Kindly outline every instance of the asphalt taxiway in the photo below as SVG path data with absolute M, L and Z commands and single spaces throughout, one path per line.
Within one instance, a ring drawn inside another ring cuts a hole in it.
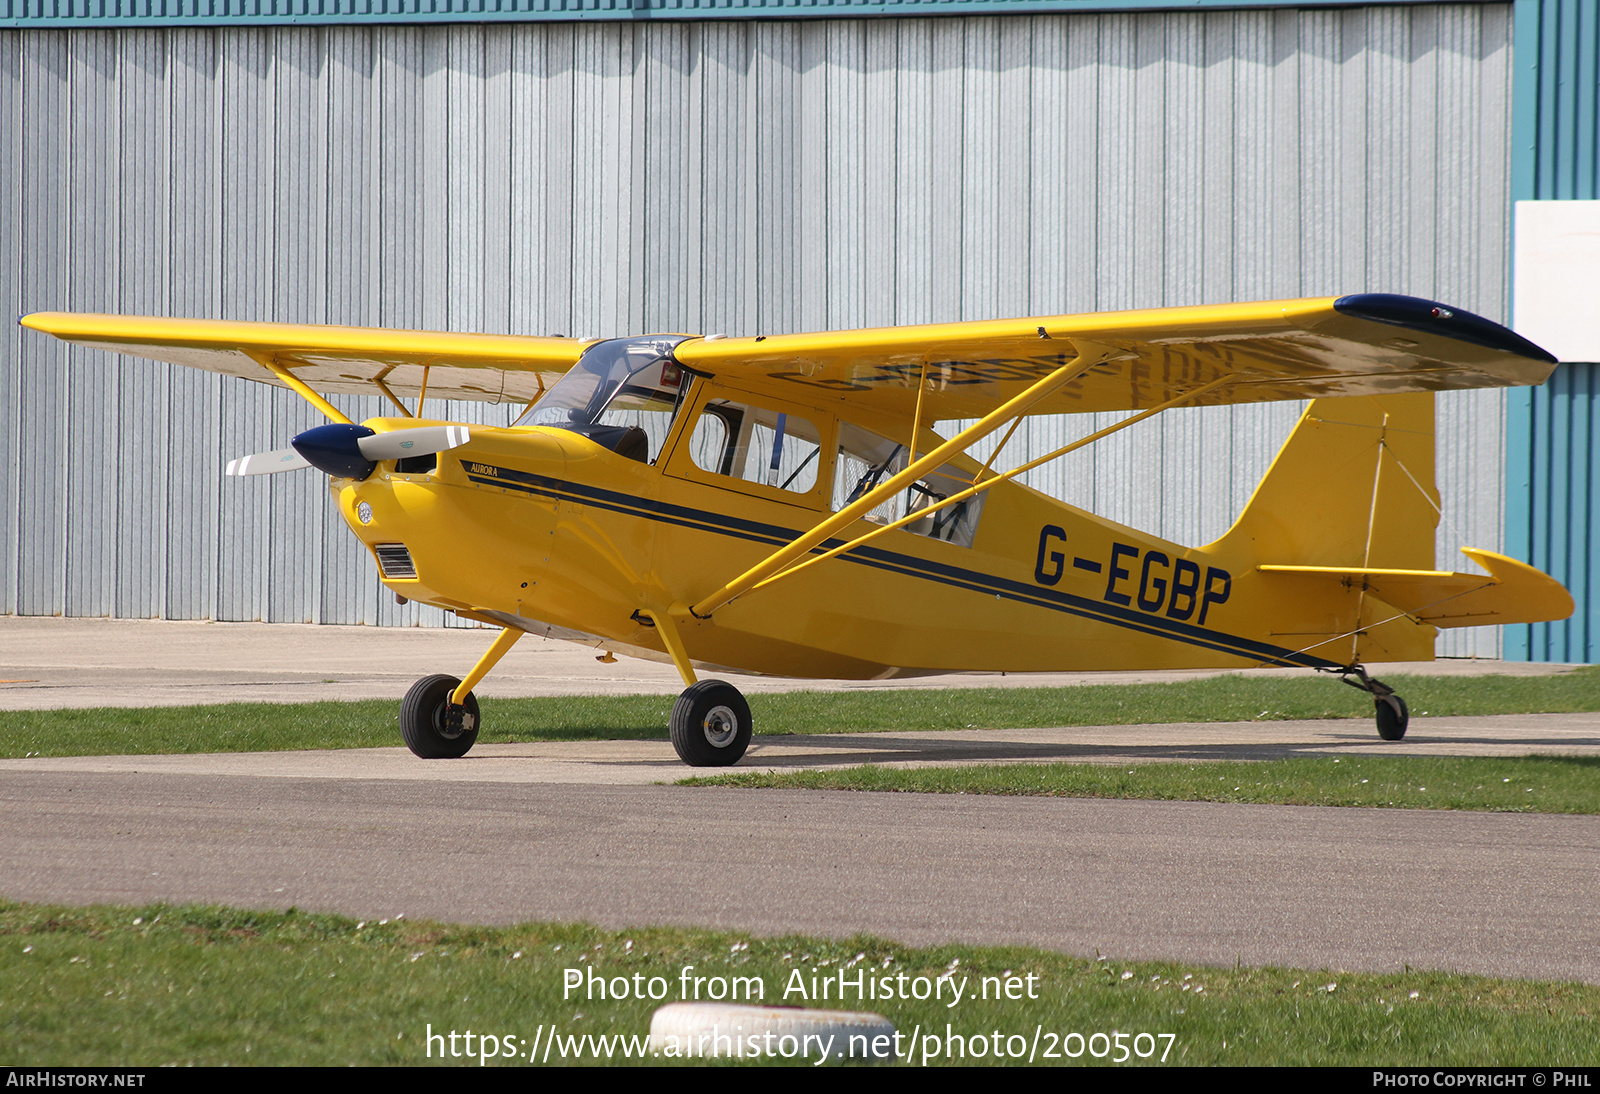
M 0 616 L 0 709 L 163 706 L 237 702 L 295 702 L 363 698 L 398 698 L 419 677 L 439 673 L 465 676 L 499 631 L 481 627 L 397 628 L 284 624 L 148 621 Z M 474 691 L 482 698 L 597 694 L 677 694 L 684 685 L 670 664 L 629 659 L 599 660 L 596 651 L 565 642 L 529 637 L 519 642 Z M 959 674 L 886 681 L 820 681 L 737 676 L 738 687 L 747 692 L 889 688 L 998 687 L 1158 681 L 1217 675 L 1224 670 L 1107 673 Z M 1566 670 L 1571 666 L 1457 660 L 1393 666 L 1399 672 L 1468 675 L 1486 672 L 1539 675 Z M 1245 673 L 1308 674 L 1311 670 L 1256 669 Z M 1373 673 L 1381 676 L 1388 667 L 1375 664 Z
M 973 796 L 862 794 L 705 788 L 105 772 L 7 772 L 0 782 L 0 887 L 9 899 L 66 903 L 174 901 L 337 911 L 365 918 L 401 915 L 456 921 L 584 920 L 615 928 L 667 924 L 842 937 L 866 933 L 907 943 L 1027 944 L 1086 955 L 1398 972 L 1407 967 L 1599 983 L 1600 818 Z
M 574 918 L 616 927 L 663 923 L 838 936 L 869 933 L 905 942 L 1020 943 L 1085 954 L 1378 971 L 1415 967 L 1600 983 L 1600 818 L 1179 803 L 739 790 L 655 785 L 684 775 L 664 741 L 481 746 L 463 760 L 423 762 L 396 748 L 314 753 L 55 758 L 0 761 L 0 897 L 54 903 L 194 901 L 485 922 Z M 1110 762 L 1398 751 L 1377 741 L 1368 722 L 1335 721 L 758 738 L 745 767 L 1071 759 Z M 80 698 L 74 688 L 125 700 L 139 698 L 139 663 L 162 662 L 182 690 L 182 641 L 157 642 L 171 628 L 192 628 L 205 656 L 204 687 L 301 690 L 345 671 L 378 684 L 418 669 L 396 650 L 375 675 L 344 643 L 344 662 L 296 660 L 281 628 L 242 625 L 225 639 L 209 624 L 102 624 L 122 660 L 95 654 L 92 641 L 52 652 L 34 638 L 9 638 L 0 619 L 0 660 L 8 699 Z M 1502 755 L 1542 752 L 1600 755 L 1600 715 L 1414 719 L 1404 751 Z M 250 662 L 251 650 L 273 650 L 270 675 Z M 431 634 L 418 643 L 417 660 L 439 658 Z M 124 691 L 104 677 L 119 671 L 130 674 Z M 82 621 L 53 621 L 66 636 Z M 365 632 L 381 647 L 390 632 Z

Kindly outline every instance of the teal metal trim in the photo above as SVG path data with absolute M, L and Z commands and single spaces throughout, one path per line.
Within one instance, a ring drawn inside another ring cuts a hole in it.
M 1595 200 L 1600 194 L 1600 7 L 1591 0 L 1515 0 L 1513 33 L 1516 56 L 1513 113 L 1513 200 Z
M 1527 451 L 1529 515 L 1524 524 L 1527 560 L 1556 577 L 1572 592 L 1576 607 L 1570 620 L 1507 629 L 1506 655 L 1510 657 L 1515 649 L 1523 659 L 1538 661 L 1589 662 L 1600 660 L 1600 597 L 1590 567 L 1600 543 L 1595 535 L 1593 493 L 1600 471 L 1596 464 L 1600 408 L 1595 396 L 1600 389 L 1600 364 L 1572 363 L 1561 365 L 1544 388 L 1527 391 L 1530 444 Z M 1519 632 L 1515 648 L 1511 641 L 1512 632 Z
M 960 15 L 1040 14 L 1086 12 L 1130 12 L 1292 8 L 1307 7 L 1305 0 L 0 0 L 0 28 L 28 28 L 471 23 L 519 21 L 618 21 Z M 1415 0 L 1318 0 L 1317 8 L 1415 4 Z
M 1540 39 L 1541 0 L 1514 0 L 1512 35 L 1514 72 L 1513 76 L 1511 194 L 1512 202 L 1532 199 L 1535 195 L 1539 147 L 1540 57 L 1537 45 Z
M 1600 4 L 1574 5 L 1574 42 L 1576 78 L 1572 82 L 1576 99 L 1574 114 L 1576 130 L 1574 144 L 1574 193 L 1597 194 L 1596 160 L 1596 94 L 1597 66 L 1600 62 Z
M 1593 528 L 1600 511 L 1594 493 L 1600 478 L 1597 445 L 1600 441 L 1600 364 L 1566 363 L 1542 387 L 1512 390 L 1505 403 L 1505 552 L 1545 570 L 1568 587 L 1577 605 L 1572 619 L 1563 622 L 1504 627 L 1503 654 L 1508 660 L 1600 661 L 1600 593 L 1589 577 L 1600 565 L 1600 546 Z M 1514 0 L 1513 21 L 1512 200 L 1600 200 L 1600 7 L 1591 0 Z
M 1600 364 L 1587 365 L 1588 379 L 1584 426 L 1588 442 L 1583 456 L 1587 493 L 1580 526 L 1585 538 L 1585 548 L 1582 560 L 1585 583 L 1585 596 L 1574 613 L 1574 624 L 1583 627 L 1583 662 L 1600 661 L 1600 592 L 1596 591 L 1592 576 L 1596 572 L 1593 565 L 1600 548 L 1600 538 L 1596 531 L 1597 504 L 1596 491 L 1600 486 Z
M 1574 615 L 1564 626 L 1565 660 L 1590 662 L 1600 658 L 1595 621 L 1600 612 L 1600 596 L 1594 586 L 1592 564 L 1597 556 L 1594 529 L 1596 475 L 1595 462 L 1597 395 L 1600 368 L 1592 364 L 1567 367 L 1567 434 L 1573 439 L 1569 448 L 1555 450 L 1566 456 L 1566 490 L 1572 504 L 1565 507 L 1568 587 L 1576 604 Z

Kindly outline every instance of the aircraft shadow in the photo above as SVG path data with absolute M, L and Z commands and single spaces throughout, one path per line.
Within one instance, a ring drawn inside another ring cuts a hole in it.
M 1312 742 L 1109 744 L 961 740 L 943 741 L 885 735 L 756 737 L 742 764 L 777 768 L 808 768 L 883 763 L 1158 762 L 1255 761 L 1349 753 L 1352 746 L 1381 745 L 1375 734 L 1352 732 Z M 1483 746 L 1510 746 L 1522 752 L 1600 752 L 1600 738 L 1446 737 L 1428 735 L 1417 737 L 1418 743 L 1460 747 L 1463 754 L 1476 754 Z M 798 746 L 808 750 L 795 756 L 777 751 Z

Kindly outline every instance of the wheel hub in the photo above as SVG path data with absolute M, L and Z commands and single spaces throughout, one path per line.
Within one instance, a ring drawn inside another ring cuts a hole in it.
M 738 718 L 734 711 L 727 706 L 719 705 L 711 709 L 706 715 L 702 727 L 706 740 L 715 747 L 724 748 L 730 745 L 738 735 Z
M 440 708 L 435 717 L 435 726 L 441 737 L 451 740 L 458 739 L 463 733 L 470 732 L 475 726 L 476 719 L 466 706 L 447 703 Z

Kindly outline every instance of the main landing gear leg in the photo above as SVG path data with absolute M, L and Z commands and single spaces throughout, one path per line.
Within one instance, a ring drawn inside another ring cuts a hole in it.
M 644 610 L 639 613 L 653 624 L 687 687 L 677 700 L 670 716 L 670 736 L 675 750 L 683 762 L 692 767 L 732 766 L 746 753 L 753 731 L 753 722 L 748 703 L 734 686 L 719 680 L 697 681 L 675 620 L 668 612 Z
M 471 691 L 523 635 L 524 631 L 509 627 L 502 630 L 491 647 L 463 680 L 443 675 L 424 677 L 413 686 L 402 701 L 400 715 L 402 737 L 413 753 L 422 758 L 457 758 L 466 754 L 476 740 L 480 723 L 478 702 Z
M 1408 727 L 1409 713 L 1406 702 L 1384 683 L 1370 677 L 1362 666 L 1358 664 L 1343 669 L 1342 681 L 1374 696 L 1376 725 L 1379 736 L 1385 741 L 1397 741 L 1403 738 Z

